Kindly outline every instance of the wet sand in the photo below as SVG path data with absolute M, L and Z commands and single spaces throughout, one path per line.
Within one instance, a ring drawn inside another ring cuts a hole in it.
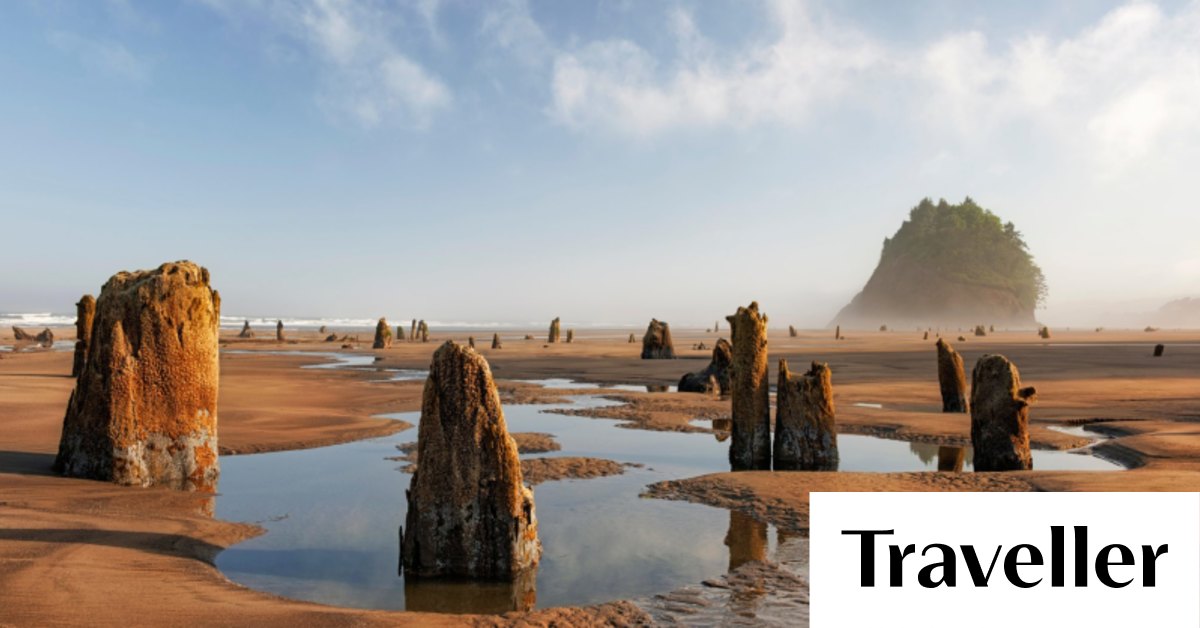
M 502 617 L 470 617 L 340 609 L 288 600 L 231 584 L 210 563 L 219 550 L 259 532 L 255 526 L 213 520 L 211 497 L 156 489 L 136 489 L 58 477 L 50 469 L 70 388 L 70 351 L 0 353 L 0 606 L 6 610 L 0 624 L 171 622 L 213 624 L 363 624 L 407 622 L 423 625 L 526 622 L 542 626 L 552 621 L 634 623 L 649 617 L 671 620 L 664 608 L 700 594 L 685 591 L 646 600 L 582 609 L 552 609 Z M 1002 332 L 957 343 L 958 331 L 948 333 L 969 369 L 983 352 L 1004 353 L 1020 367 L 1023 381 L 1039 389 L 1032 436 L 1036 448 L 1071 448 L 1087 439 L 1047 429 L 1053 424 L 1080 424 L 1113 437 L 1098 446 L 1102 454 L 1138 468 L 1125 472 L 931 473 L 722 473 L 656 485 L 649 494 L 729 508 L 793 534 L 806 531 L 808 493 L 814 490 L 1200 490 L 1200 332 L 1055 332 L 1049 343 L 1030 332 Z M 306 448 L 392 433 L 407 425 L 373 415 L 420 409 L 421 381 L 388 382 L 385 370 L 299 369 L 321 358 L 224 352 L 221 359 L 220 441 L 223 454 Z M 837 342 L 828 331 L 788 339 L 785 326 L 771 334 L 772 379 L 777 358 L 786 356 L 794 370 L 814 358 L 832 364 L 840 431 L 958 445 L 970 440 L 968 416 L 940 414 L 932 341 L 921 341 L 921 332 L 845 332 L 848 338 Z M 701 339 L 710 346 L 720 334 L 673 329 L 679 360 L 639 360 L 640 344 L 627 344 L 628 330 L 576 332 L 576 343 L 545 346 L 543 330 L 502 333 L 503 350 L 479 344 L 499 380 L 569 378 L 584 384 L 668 385 L 707 364 L 709 352 L 689 349 Z M 721 418 L 729 402 L 690 394 L 599 391 L 632 402 L 621 410 L 633 428 L 708 430 L 696 417 Z M 392 349 L 372 351 L 367 341 L 348 351 L 382 357 L 371 367 L 424 369 L 445 335 L 434 329 L 430 343 L 397 343 Z M 746 570 L 778 568 L 755 558 L 706 589 L 727 591 L 739 582 L 777 582 L 786 609 L 805 604 L 802 580 L 786 569 L 768 578 L 745 576 Z M 289 333 L 293 341 L 282 345 L 270 340 L 237 341 L 235 331 L 224 331 L 223 349 L 272 352 L 280 350 L 341 351 L 341 343 L 322 343 L 315 332 Z M 499 382 L 505 402 L 551 402 L 560 395 L 597 390 L 552 390 L 512 381 Z M 703 617 L 720 617 L 739 596 L 703 596 Z M 1165 357 L 1151 358 L 1152 346 L 1167 344 Z M 59 339 L 74 339 L 71 328 L 54 329 Z M 2 330 L 0 345 L 11 344 L 11 330 Z

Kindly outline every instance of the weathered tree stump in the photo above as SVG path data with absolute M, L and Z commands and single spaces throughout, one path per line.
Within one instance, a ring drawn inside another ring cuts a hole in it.
M 669 324 L 652 318 L 642 341 L 643 346 L 640 359 L 676 359 Z
M 1032 387 L 1022 388 L 1018 369 L 1002 355 L 985 355 L 977 363 L 973 371 L 971 403 L 971 433 L 974 450 L 974 467 L 976 471 L 1032 470 L 1032 461 L 1029 443 L 1028 420 L 1029 408 L 1036 398 L 1036 390 Z
M 524 485 L 517 445 L 508 432 L 501 404 L 487 361 L 477 352 L 448 341 L 435 351 L 424 391 L 417 447 L 419 466 L 411 479 L 402 548 L 402 567 L 409 577 L 462 577 L 513 581 L 538 564 L 541 552 L 532 490 Z
M 729 394 L 731 385 L 729 371 L 732 360 L 732 349 L 730 343 L 724 339 L 718 339 L 712 351 L 712 357 L 708 366 L 700 371 L 683 375 L 676 389 L 680 392 L 690 392 L 713 393 L 720 395 Z
M 152 271 L 121 272 L 108 279 L 98 298 L 86 360 L 67 406 L 55 468 L 64 474 L 138 486 L 160 485 L 191 490 L 215 490 L 219 473 L 217 437 L 219 294 L 210 287 L 208 270 L 184 260 L 163 265 Z
M 74 349 L 72 376 L 77 378 L 82 371 L 90 343 L 97 302 L 93 296 L 84 294 L 77 304 L 77 310 L 76 331 L 77 339 Z
M 373 344 L 373 349 L 385 349 L 391 347 L 393 338 L 390 327 L 385 318 L 380 318 L 377 324 Z
M 825 364 L 813 362 L 810 370 L 795 379 L 789 373 L 786 360 L 780 358 L 777 390 L 776 417 L 773 456 L 775 470 L 837 470 L 839 462 L 836 424 L 830 368 Z
M 943 339 L 939 339 L 936 344 L 937 356 L 937 371 L 943 405 L 943 412 L 952 413 L 968 413 L 967 394 L 967 388 L 962 359 L 952 346 Z
M 759 313 L 757 302 L 752 302 L 749 307 L 739 307 L 736 314 L 726 317 L 731 327 L 732 362 L 730 368 L 732 415 L 732 439 L 729 456 L 733 470 L 770 469 L 771 459 L 769 385 L 767 359 L 767 316 Z

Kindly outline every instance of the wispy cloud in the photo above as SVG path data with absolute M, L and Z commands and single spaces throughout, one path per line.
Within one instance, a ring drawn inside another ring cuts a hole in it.
M 817 106 L 837 101 L 858 80 L 857 76 L 886 62 L 881 46 L 864 36 L 812 15 L 802 3 L 774 2 L 768 6 L 779 30 L 773 41 L 756 42 L 739 49 L 725 50 L 711 44 L 684 11 L 675 12 L 670 25 L 678 51 L 673 59 L 659 60 L 630 40 L 601 40 L 558 54 L 554 62 L 551 114 L 559 121 L 574 128 L 601 126 L 639 137 L 681 127 L 723 125 L 741 126 L 780 122 L 793 125 L 807 121 Z
M 451 106 L 453 99 L 451 90 L 440 78 L 403 51 L 397 31 L 398 15 L 393 7 L 371 2 L 351 2 L 347 0 L 262 0 L 243 4 L 217 0 L 203 0 L 206 4 L 234 20 L 258 18 L 304 48 L 318 62 L 324 88 L 317 98 L 323 107 L 335 115 L 348 117 L 365 126 L 392 124 L 419 128 L 427 126 L 437 112 Z M 412 6 L 432 29 L 439 3 L 425 1 Z
M 889 114 L 903 116 L 907 124 L 945 142 L 984 145 L 1017 124 L 1110 168 L 1150 155 L 1173 142 L 1200 140 L 1200 3 L 1192 2 L 1169 16 L 1156 4 L 1135 1 L 1112 10 L 1094 23 L 1057 37 L 1031 31 L 1008 41 L 991 42 L 982 31 L 952 31 L 924 45 L 901 44 L 874 37 L 801 1 L 771 0 L 763 4 L 777 30 L 770 38 L 730 47 L 714 45 L 697 27 L 687 12 L 677 11 L 666 26 L 675 44 L 671 53 L 656 55 L 631 40 L 610 39 L 576 42 L 552 52 L 550 117 L 571 129 L 646 138 L 683 128 L 810 125 L 823 110 L 886 100 Z M 520 23 L 520 12 L 506 23 Z
M 95 71 L 111 76 L 127 80 L 139 82 L 148 80 L 150 76 L 150 64 L 137 56 L 119 42 L 101 39 L 92 39 L 67 31 L 53 31 L 47 35 L 48 42 L 62 52 L 76 57 L 81 64 Z

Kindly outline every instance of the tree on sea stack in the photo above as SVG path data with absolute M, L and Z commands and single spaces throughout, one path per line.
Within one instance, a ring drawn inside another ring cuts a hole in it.
M 651 319 L 646 332 L 643 337 L 643 346 L 641 354 L 641 359 L 675 359 L 675 354 L 669 326 L 667 322 Z
M 72 377 L 78 377 L 81 372 L 86 361 L 86 356 L 90 342 L 96 306 L 96 301 L 93 296 L 85 294 L 77 304 L 77 314 L 76 329 L 77 339 L 74 349 L 74 355 L 72 371 Z
M 873 273 L 861 291 L 833 320 L 859 328 L 885 320 L 894 327 L 956 324 L 963 320 L 985 320 L 1015 326 L 1033 326 L 1035 308 L 1044 301 L 1047 291 L 1042 272 L 1033 259 L 1021 234 L 1011 222 L 1004 222 L 995 214 L 968 198 L 958 205 L 924 199 L 910 211 L 909 216 L 892 237 L 885 238 L 880 259 Z
M 513 580 L 537 566 L 542 549 L 538 536 L 533 491 L 524 485 L 516 441 L 509 435 L 500 401 L 487 361 L 473 350 L 448 341 L 435 352 L 424 389 L 417 447 L 419 466 L 410 483 L 406 521 L 402 537 L 402 566 L 409 577 L 454 577 Z
M 814 361 L 809 371 L 797 377 L 791 376 L 785 359 L 780 359 L 777 389 L 776 418 L 773 451 L 773 463 L 776 470 L 836 471 L 839 463 L 836 422 L 830 369 L 827 365 Z
M 943 339 L 938 339 L 936 344 L 937 356 L 937 369 L 940 389 L 943 405 L 943 413 L 963 413 L 968 412 L 966 383 L 962 359 L 952 346 Z
M 219 473 L 217 437 L 219 294 L 210 287 L 208 270 L 189 261 L 164 264 L 153 271 L 119 272 L 105 283 L 97 300 L 91 340 L 84 365 L 67 406 L 55 468 L 66 475 L 112 481 L 119 484 L 139 486 L 161 485 L 188 490 L 215 490 Z
M 1036 389 L 1032 387 L 1022 388 L 1018 369 L 1002 355 L 985 355 L 977 362 L 973 371 L 971 401 L 971 438 L 974 451 L 974 467 L 976 471 L 1032 470 L 1032 461 L 1029 443 L 1028 421 L 1029 408 L 1036 398 Z
M 377 324 L 373 344 L 373 349 L 381 349 L 390 348 L 392 344 L 392 334 L 388 323 L 385 318 L 380 318 Z
M 727 317 L 731 330 L 732 362 L 730 369 L 732 416 L 732 439 L 729 455 L 732 470 L 771 469 L 770 411 L 767 354 L 767 316 L 759 313 L 757 301 L 746 307 L 739 307 L 736 314 Z

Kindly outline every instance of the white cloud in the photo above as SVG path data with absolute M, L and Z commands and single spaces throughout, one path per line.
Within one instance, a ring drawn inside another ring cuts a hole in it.
M 858 75 L 886 63 L 881 49 L 867 38 L 815 17 L 800 3 L 777 1 L 769 5 L 780 31 L 774 42 L 756 43 L 734 51 L 721 51 L 702 36 L 687 13 L 674 12 L 671 25 L 679 53 L 671 63 L 662 63 L 632 41 L 608 40 L 589 43 L 573 51 L 558 54 L 554 63 L 551 113 L 557 120 L 575 128 L 599 126 L 639 136 L 686 126 L 734 125 L 739 126 L 776 122 L 794 125 L 807 121 L 818 106 L 835 102 L 858 80 Z
M 71 32 L 56 31 L 48 34 L 48 41 L 62 52 L 76 56 L 82 64 L 98 72 L 128 80 L 139 82 L 147 80 L 150 75 L 150 64 L 135 55 L 123 45 L 114 41 L 90 39 Z
M 987 146 L 1016 126 L 1109 170 L 1155 154 L 1167 144 L 1200 140 L 1200 2 L 1192 2 L 1168 16 L 1155 4 L 1135 1 L 1112 10 L 1096 22 L 1070 33 L 1053 36 L 1030 32 L 997 45 L 979 31 L 950 32 L 927 44 L 903 45 L 872 37 L 797 2 L 775 0 L 764 3 L 778 29 L 772 38 L 721 49 L 706 39 L 686 12 L 673 13 L 668 26 L 676 44 L 674 53 L 656 57 L 635 42 L 621 39 L 585 40 L 554 55 L 549 113 L 558 122 L 581 131 L 617 132 L 641 138 L 681 128 L 809 125 L 826 109 L 872 103 L 904 116 L 918 130 L 942 143 Z
M 950 122 L 960 138 L 987 140 L 992 132 L 1008 124 L 1034 124 L 1035 128 L 1095 155 L 1103 167 L 1115 167 L 1148 155 L 1174 134 L 1200 134 L 1200 4 L 1192 4 L 1168 17 L 1154 4 L 1135 2 L 1112 10 L 1097 23 L 1056 41 L 1042 35 L 1028 35 L 995 52 L 990 49 L 984 36 L 976 32 L 947 36 L 927 49 L 916 64 L 931 97 L 925 109 L 932 118 Z
M 481 33 L 490 38 L 496 45 L 513 53 L 520 62 L 531 66 L 539 66 L 546 62 L 554 52 L 544 32 L 530 13 L 527 0 L 498 0 L 489 4 L 489 8 L 482 18 Z
M 247 12 L 277 27 L 285 36 L 298 42 L 321 63 L 324 87 L 317 99 L 325 108 L 338 116 L 347 116 L 365 126 L 395 124 L 417 128 L 427 126 L 437 112 L 448 107 L 454 99 L 448 86 L 401 49 L 399 32 L 404 16 L 395 6 L 369 2 L 352 2 L 348 0 L 263 0 L 241 4 L 218 0 L 201 0 L 232 20 L 242 20 Z M 421 0 L 410 7 L 433 33 L 439 3 L 432 0 Z

